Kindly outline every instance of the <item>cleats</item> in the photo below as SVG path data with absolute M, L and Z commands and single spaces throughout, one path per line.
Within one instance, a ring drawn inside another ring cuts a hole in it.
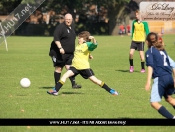
M 132 66 L 130 66 L 130 73 L 134 72 L 134 67 Z
M 79 85 L 76 84 L 72 86 L 72 88 L 77 89 L 81 88 L 83 86 Z
M 145 69 L 143 69 L 142 68 L 141 73 L 145 73 Z
M 118 95 L 120 94 L 116 91 L 112 89 L 111 88 L 110 93 L 113 95 Z
M 57 96 L 58 94 L 58 92 L 54 89 L 56 88 L 52 89 L 46 92 L 49 94 Z

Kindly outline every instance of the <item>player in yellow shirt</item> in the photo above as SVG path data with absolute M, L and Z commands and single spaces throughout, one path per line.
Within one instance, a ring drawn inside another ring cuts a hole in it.
M 145 66 L 144 49 L 144 43 L 146 39 L 146 37 L 149 34 L 149 30 L 148 23 L 144 21 L 141 21 L 140 19 L 140 15 L 138 9 L 135 13 L 136 17 L 136 20 L 133 20 L 132 25 L 132 32 L 131 36 L 132 40 L 130 48 L 129 59 L 130 67 L 130 71 L 131 73 L 134 72 L 133 57 L 135 49 L 136 50 L 138 50 L 140 54 L 141 62 L 141 73 L 144 73 L 145 71 Z M 145 37 L 145 32 L 146 34 L 146 35 Z
M 57 83 L 55 87 L 56 88 L 46 92 L 49 94 L 54 95 L 58 95 L 58 92 L 62 86 L 63 86 L 66 81 L 66 79 L 72 76 L 76 76 L 79 74 L 85 79 L 89 79 L 94 83 L 105 89 L 108 92 L 113 95 L 118 95 L 118 92 L 110 88 L 102 81 L 98 79 L 94 76 L 94 72 L 93 71 L 90 67 L 89 60 L 90 53 L 95 49 L 96 49 L 98 44 L 97 43 L 96 39 L 92 36 L 90 34 L 88 31 L 84 31 L 78 34 L 78 45 L 77 45 L 74 53 L 74 57 L 72 61 L 72 64 L 70 68 L 62 77 Z

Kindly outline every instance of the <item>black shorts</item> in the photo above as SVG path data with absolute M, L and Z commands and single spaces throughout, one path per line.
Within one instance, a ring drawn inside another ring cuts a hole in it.
M 87 79 L 92 76 L 94 76 L 94 74 L 93 70 L 89 68 L 89 69 L 78 70 L 74 67 L 71 66 L 69 69 L 70 70 L 74 73 L 74 76 L 77 76 L 79 74 L 85 79 Z
M 134 49 L 140 51 L 144 51 L 144 42 L 140 42 L 132 41 L 131 44 L 130 49 Z
M 57 55 L 53 55 L 51 56 L 53 63 L 54 68 L 56 66 L 60 67 L 64 67 L 66 65 L 71 65 L 72 64 L 72 60 L 74 56 L 74 54 L 62 54 L 64 55 L 61 54 Z

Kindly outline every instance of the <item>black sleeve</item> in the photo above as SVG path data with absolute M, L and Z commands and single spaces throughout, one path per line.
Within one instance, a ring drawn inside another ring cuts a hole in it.
M 54 33 L 54 41 L 60 41 L 61 39 L 62 30 L 62 26 L 60 25 L 58 25 L 55 30 Z

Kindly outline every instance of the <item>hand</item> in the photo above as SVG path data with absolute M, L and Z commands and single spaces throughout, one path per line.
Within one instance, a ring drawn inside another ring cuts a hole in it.
M 91 39 L 95 39 L 94 38 L 93 36 L 89 36 L 90 41 Z
M 89 59 L 91 59 L 92 61 L 93 57 L 92 55 L 91 55 L 89 55 Z
M 61 48 L 60 51 L 61 54 L 65 54 L 65 52 L 63 48 Z
M 149 91 L 151 87 L 151 83 L 149 82 L 147 82 L 145 86 L 145 90 L 148 91 Z

